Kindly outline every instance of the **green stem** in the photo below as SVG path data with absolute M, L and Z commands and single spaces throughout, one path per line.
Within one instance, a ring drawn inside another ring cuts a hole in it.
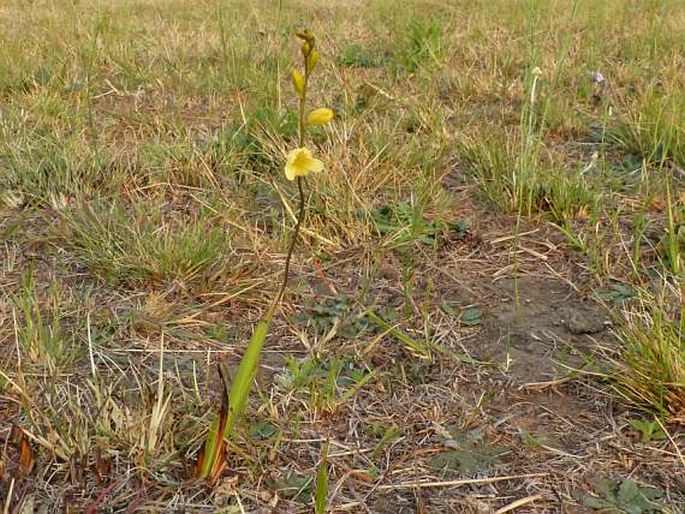
M 305 104 L 309 74 L 305 70 L 303 91 L 299 103 L 299 108 L 298 145 L 300 149 L 304 146 L 305 124 Z

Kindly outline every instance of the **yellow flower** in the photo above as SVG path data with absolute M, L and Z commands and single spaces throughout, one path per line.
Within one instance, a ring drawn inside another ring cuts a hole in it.
M 320 160 L 313 157 L 311 152 L 306 148 L 298 148 L 289 152 L 287 156 L 287 161 L 285 167 L 285 173 L 288 180 L 295 180 L 296 177 L 301 176 L 306 176 L 311 172 L 318 172 L 322 171 L 324 167 L 324 163 Z
M 334 115 L 333 111 L 328 108 L 319 108 L 309 112 L 307 116 L 307 123 L 310 125 L 323 125 L 329 122 L 333 119 Z

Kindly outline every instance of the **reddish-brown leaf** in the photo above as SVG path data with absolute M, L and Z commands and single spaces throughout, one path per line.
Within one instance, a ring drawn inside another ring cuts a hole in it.
M 25 476 L 31 473 L 35 465 L 35 454 L 25 433 L 22 430 L 19 440 L 19 470 L 21 475 Z
M 95 455 L 95 468 L 97 480 L 100 484 L 106 482 L 109 477 L 111 470 L 111 461 L 105 457 L 103 457 L 100 449 L 97 449 Z

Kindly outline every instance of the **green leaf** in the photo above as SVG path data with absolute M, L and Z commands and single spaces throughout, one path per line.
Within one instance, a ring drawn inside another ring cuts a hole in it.
M 315 514 L 324 514 L 326 510 L 328 481 L 328 465 L 327 461 L 328 445 L 326 445 L 323 450 L 322 459 L 317 471 L 315 491 Z
M 445 302 L 442 302 L 441 305 L 442 310 L 447 314 L 455 318 L 458 318 L 458 314 L 454 308 L 454 307 L 449 304 Z
M 583 504 L 588 507 L 596 509 L 602 509 L 608 512 L 631 514 L 639 514 L 657 512 L 661 512 L 661 506 L 658 502 L 662 495 L 662 491 L 649 487 L 642 487 L 632 480 L 600 479 L 593 482 L 596 496 L 585 495 L 583 499 Z
M 504 448 L 483 444 L 475 446 L 440 453 L 429 461 L 429 466 L 435 469 L 456 471 L 462 474 L 471 474 L 487 470 L 492 465 L 498 461 L 500 457 L 507 452 Z
M 309 477 L 298 475 L 294 473 L 289 473 L 285 478 L 271 483 L 271 486 L 280 493 L 283 497 L 300 502 L 308 502 L 311 497 L 311 493 L 312 479 Z
M 258 323 L 246 350 L 240 362 L 234 378 L 231 385 L 231 389 L 229 395 L 229 405 L 228 418 L 225 426 L 224 437 L 228 438 L 232 437 L 234 428 L 237 421 L 242 415 L 246 405 L 256 372 L 263 345 L 269 330 L 271 318 L 269 318 Z
M 367 310 L 367 315 L 370 320 L 392 337 L 404 344 L 405 348 L 414 355 L 422 359 L 431 360 L 431 350 L 428 344 L 417 341 L 413 339 L 405 333 L 396 328 L 396 326 L 392 326 L 376 313 L 371 310 Z
M 628 421 L 632 427 L 641 433 L 643 443 L 648 443 L 653 440 L 663 440 L 667 439 L 667 436 L 655 421 L 651 421 L 638 419 L 633 419 Z
M 278 427 L 269 422 L 265 420 L 260 420 L 250 426 L 249 434 L 252 439 L 261 440 L 267 439 L 272 437 L 278 433 Z
M 626 512 L 638 514 L 642 512 L 641 505 L 643 501 L 643 498 L 637 485 L 634 481 L 626 480 L 620 484 L 617 496 L 617 502 Z
M 620 305 L 627 300 L 636 297 L 636 291 L 630 286 L 619 283 L 614 283 L 609 288 L 596 291 L 594 295 L 601 299 L 611 301 L 616 305 Z
M 480 308 L 468 308 L 463 311 L 459 320 L 464 324 L 468 326 L 475 326 L 479 325 L 482 321 L 483 314 Z
M 597 509 L 609 509 L 613 507 L 613 504 L 605 500 L 587 495 L 583 499 L 583 505 L 590 508 Z M 613 512 L 616 512 L 615 508 Z
M 464 219 L 454 222 L 445 222 L 450 231 L 454 232 L 458 237 L 462 237 L 467 233 L 470 226 L 470 221 L 468 219 Z
M 220 419 L 215 419 L 211 422 L 208 435 L 204 445 L 204 457 L 201 462 L 201 466 L 200 476 L 205 477 L 209 477 L 210 474 L 216 460 L 221 439 L 218 434 Z

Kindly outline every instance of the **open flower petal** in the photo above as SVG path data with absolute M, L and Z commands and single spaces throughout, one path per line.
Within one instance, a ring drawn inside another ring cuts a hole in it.
M 320 159 L 313 158 L 311 163 L 311 167 L 309 171 L 317 173 L 323 171 L 324 167 L 324 165 L 323 161 L 319 160 Z
M 313 157 L 311 152 L 306 148 L 297 148 L 288 153 L 285 169 L 286 178 L 291 181 L 300 176 L 306 176 L 311 172 L 321 172 L 324 168 L 324 163 L 320 160 Z

